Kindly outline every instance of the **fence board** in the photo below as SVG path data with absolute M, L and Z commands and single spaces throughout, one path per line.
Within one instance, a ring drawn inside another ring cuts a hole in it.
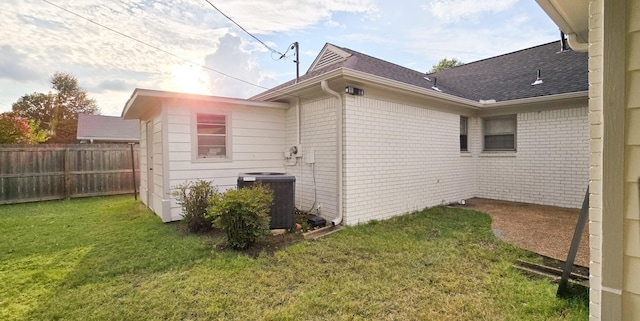
M 126 144 L 94 144 L 44 145 L 0 145 L 0 204 L 9 204 L 58 199 L 134 193 L 131 159 L 131 147 Z M 133 157 L 136 175 L 136 182 L 140 181 L 139 172 L 139 145 L 135 144 L 133 150 Z

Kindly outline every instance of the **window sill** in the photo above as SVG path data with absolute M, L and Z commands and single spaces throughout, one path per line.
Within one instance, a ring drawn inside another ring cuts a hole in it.
M 517 151 L 484 151 L 479 154 L 480 157 L 516 157 L 517 155 Z
M 196 159 L 191 159 L 192 163 L 220 163 L 230 162 L 234 161 L 230 158 L 198 158 Z
M 473 156 L 471 152 L 467 151 L 460 151 L 460 156 L 463 157 L 471 157 Z

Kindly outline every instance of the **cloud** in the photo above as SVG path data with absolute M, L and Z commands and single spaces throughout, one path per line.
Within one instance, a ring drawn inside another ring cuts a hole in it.
M 95 2 L 68 0 L 56 0 L 54 4 L 88 19 L 89 21 L 49 4 L 33 0 L 0 0 L 0 20 L 4 22 L 0 32 L 0 80 L 13 87 L 0 91 L 1 95 L 12 95 L 16 92 L 40 91 L 48 85 L 47 78 L 56 71 L 68 72 L 76 75 L 91 96 L 96 98 L 103 113 L 112 114 L 121 109 L 134 87 L 167 90 L 181 90 L 175 86 L 176 65 L 185 80 L 190 77 L 188 69 L 199 69 L 201 64 L 205 63 L 235 77 L 267 87 L 274 86 L 277 72 L 264 70 L 258 66 L 256 58 L 265 55 L 266 49 L 247 36 L 241 35 L 245 41 L 238 42 L 238 37 L 220 38 L 231 32 L 242 32 L 205 2 L 188 0 L 126 0 Z M 368 19 L 374 19 L 378 11 L 374 0 L 311 0 L 307 1 L 285 0 L 276 2 L 265 0 L 239 0 L 220 3 L 218 7 L 248 30 L 258 35 L 274 35 L 275 40 L 262 39 L 276 49 L 284 33 L 296 33 L 323 22 L 333 24 L 335 13 L 352 13 Z M 210 93 L 247 97 L 264 90 L 211 72 L 210 77 L 196 78 L 196 82 L 208 86 Z M 5 104 L 18 98 L 13 96 L 0 98 L 0 103 Z M 96 25 L 99 24 L 126 34 L 124 36 Z
M 27 65 L 24 60 L 26 55 L 20 53 L 11 46 L 9 45 L 0 45 L 0 78 L 10 79 L 22 82 L 35 80 L 43 76 L 33 68 Z
M 229 1 L 221 3 L 215 6 L 250 32 L 258 34 L 270 34 L 278 32 L 290 32 L 300 30 L 324 20 L 331 20 L 333 13 L 339 12 L 363 14 L 366 19 L 377 19 L 379 11 L 373 0 L 310 0 L 306 1 L 292 0 L 268 1 L 241 0 L 237 1 Z M 256 12 L 261 13 L 256 16 Z
M 514 5 L 519 0 L 433 0 L 421 7 L 426 10 L 436 17 L 447 22 L 456 22 L 463 18 L 472 17 L 479 14 L 500 12 L 508 9 Z
M 541 32 L 540 25 L 531 23 L 531 18 L 525 14 L 521 13 L 515 15 L 509 19 L 493 26 L 477 26 L 471 33 L 469 28 L 465 26 L 433 26 L 429 28 L 418 30 L 411 30 L 407 35 L 407 40 L 402 45 L 403 51 L 420 55 L 424 58 L 415 68 L 425 71 L 441 59 L 446 57 L 450 58 L 455 57 L 467 63 L 531 47 L 552 41 L 556 35 L 553 28 Z M 405 66 L 415 61 L 404 62 Z
M 116 91 L 131 90 L 135 86 L 123 80 L 117 79 L 106 79 L 108 80 L 104 80 L 98 84 L 97 88 L 101 91 Z
M 276 85 L 276 80 L 271 76 L 263 72 L 252 56 L 250 51 L 243 48 L 243 44 L 240 38 L 230 34 L 228 34 L 220 38 L 220 42 L 216 51 L 206 56 L 204 60 L 205 66 L 217 71 L 205 70 L 211 85 L 211 93 L 215 95 L 246 98 L 264 91 Z

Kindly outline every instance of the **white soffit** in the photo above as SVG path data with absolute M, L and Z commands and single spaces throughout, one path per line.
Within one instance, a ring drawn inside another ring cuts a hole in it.
M 538 4 L 554 22 L 564 33 L 569 35 L 574 34 L 578 41 L 582 43 L 588 43 L 589 25 L 589 0 L 535 0 Z

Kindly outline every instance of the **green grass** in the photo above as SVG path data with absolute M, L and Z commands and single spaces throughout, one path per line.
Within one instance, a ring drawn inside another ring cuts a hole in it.
M 529 254 L 495 238 L 491 233 L 489 216 L 478 212 L 438 207 L 386 221 L 378 221 L 344 230 L 313 242 L 301 242 L 273 254 L 254 258 L 216 247 L 222 240 L 184 234 L 173 224 L 164 224 L 141 204 L 128 197 L 109 197 L 5 206 L 0 206 L 0 320 L 584 320 L 588 319 L 588 300 L 584 294 L 565 299 L 555 298 L 556 285 L 540 280 L 530 280 L 511 269 L 512 261 Z

